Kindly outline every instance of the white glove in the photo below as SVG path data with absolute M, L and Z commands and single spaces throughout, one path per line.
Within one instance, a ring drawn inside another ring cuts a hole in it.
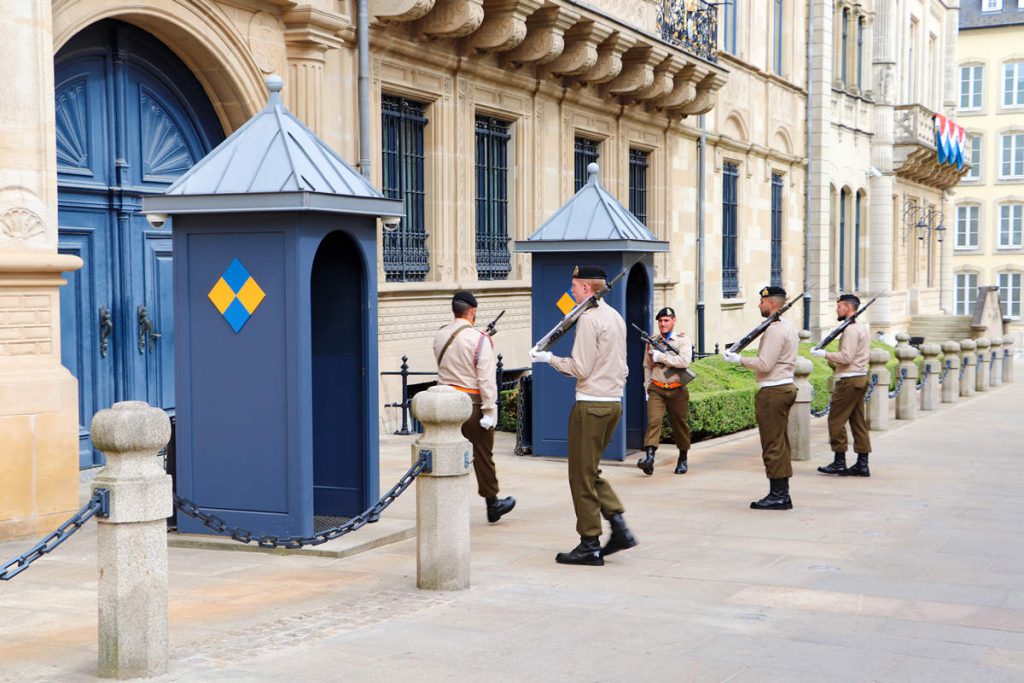
M 545 351 L 539 351 L 534 348 L 530 350 L 531 363 L 549 363 L 552 357 L 552 353 Z
M 481 417 L 480 424 L 481 428 L 488 430 L 492 430 L 495 426 L 496 422 L 496 418 L 490 415 L 485 414 Z
M 740 364 L 740 355 L 727 350 L 723 352 L 723 357 L 727 362 Z
M 652 359 L 654 363 L 659 363 L 663 362 L 666 354 L 658 350 L 652 350 Z
M 814 356 L 825 358 L 827 352 L 823 349 L 811 349 L 810 353 Z

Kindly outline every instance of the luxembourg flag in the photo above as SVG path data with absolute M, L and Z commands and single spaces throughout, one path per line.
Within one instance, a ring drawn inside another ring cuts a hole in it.
M 966 134 L 963 127 L 955 123 L 947 117 L 941 114 L 934 114 L 935 137 L 939 164 L 955 164 L 958 169 L 962 169 L 966 153 Z

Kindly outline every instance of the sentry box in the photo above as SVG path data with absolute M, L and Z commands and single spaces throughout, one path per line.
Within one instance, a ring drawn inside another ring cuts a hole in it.
M 281 78 L 268 77 L 268 105 L 162 194 L 145 198 L 143 210 L 152 223 L 173 219 L 175 348 L 177 493 L 195 502 L 200 508 L 262 535 L 311 535 L 315 517 L 353 517 L 377 500 L 379 485 L 377 355 L 377 218 L 393 223 L 403 212 L 402 201 L 385 198 L 289 112 L 280 100 Z M 199 521 L 179 517 L 180 532 L 205 532 Z

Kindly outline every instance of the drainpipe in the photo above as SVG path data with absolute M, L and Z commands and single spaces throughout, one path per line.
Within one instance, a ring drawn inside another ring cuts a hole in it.
M 359 157 L 358 166 L 361 173 L 368 180 L 370 176 L 369 105 L 370 98 L 369 91 L 369 40 L 368 17 L 368 0 L 357 0 L 357 40 L 358 62 L 358 105 L 359 127 Z
M 699 124 L 701 133 L 697 143 L 698 153 L 697 210 L 697 226 L 698 230 L 697 241 L 697 304 L 696 308 L 697 318 L 697 331 L 698 353 L 705 354 L 705 213 L 706 209 L 705 202 L 706 142 L 706 136 L 705 115 L 699 115 Z
M 815 0 L 809 0 L 808 5 L 808 39 L 806 47 L 807 87 L 806 146 L 807 166 L 805 172 L 805 248 L 804 269 L 803 330 L 810 330 L 812 295 L 810 289 L 811 249 L 811 171 L 814 161 L 812 152 L 813 130 L 814 119 L 810 114 L 810 109 L 813 105 L 815 94 L 813 88 L 813 50 L 815 35 Z

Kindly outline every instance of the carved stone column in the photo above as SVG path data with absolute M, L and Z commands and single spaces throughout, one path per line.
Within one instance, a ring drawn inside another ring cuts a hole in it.
M 895 178 L 893 169 L 894 115 L 897 82 L 896 59 L 896 18 L 892 0 L 879 0 L 876 4 L 874 43 L 873 79 L 875 99 L 871 161 L 876 173 L 870 173 L 869 212 L 869 266 L 868 280 L 870 293 L 878 297 L 872 311 L 872 322 L 875 327 L 888 331 L 893 324 L 891 294 L 893 283 L 894 251 L 893 244 L 894 216 L 892 199 L 895 188 Z
M 4 445 L 0 463 L 0 539 L 39 533 L 53 528 L 78 507 L 78 383 L 60 363 L 59 294 L 63 272 L 77 270 L 83 264 L 80 258 L 57 254 L 57 200 L 51 0 L 26 0 L 6 5 L 0 19 L 0 62 L 4 67 L 6 96 L 0 98 L 0 257 L 0 442 Z
M 318 135 L 323 135 L 324 103 L 324 68 L 327 50 L 339 48 L 342 42 L 338 34 L 350 25 L 348 17 L 323 11 L 308 5 L 302 5 L 285 13 L 282 18 L 285 24 L 284 35 L 288 68 L 286 83 L 283 93 L 288 108 L 308 127 Z

